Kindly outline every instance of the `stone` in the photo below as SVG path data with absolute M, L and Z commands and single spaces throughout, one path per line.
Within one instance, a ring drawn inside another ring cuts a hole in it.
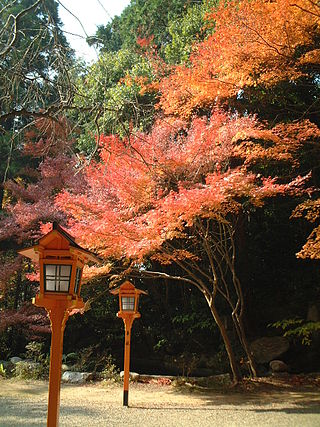
M 280 360 L 274 360 L 269 363 L 269 365 L 271 370 L 276 373 L 283 372 L 288 372 L 289 370 L 289 369 L 288 365 L 284 362 Z
M 140 377 L 141 376 L 137 373 L 133 372 L 129 372 L 129 379 L 133 381 L 138 381 Z M 124 376 L 124 371 L 121 371 L 120 374 L 120 378 L 123 378 Z
M 82 372 L 65 371 L 62 375 L 62 381 L 65 382 L 75 384 L 82 384 L 89 380 L 92 375 L 91 373 L 86 372 Z
M 289 340 L 285 337 L 275 336 L 277 337 L 263 337 L 256 340 L 250 344 L 250 349 L 257 363 L 268 363 L 273 360 L 276 359 L 288 351 L 289 347 Z
M 22 361 L 23 360 L 19 357 L 11 357 L 10 360 L 11 363 L 15 364 Z

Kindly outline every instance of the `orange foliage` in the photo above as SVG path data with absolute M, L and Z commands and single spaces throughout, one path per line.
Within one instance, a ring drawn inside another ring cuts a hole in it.
M 320 259 L 320 225 L 316 226 L 308 237 L 307 241 L 300 251 L 297 255 L 298 258 L 303 258 Z M 292 217 L 297 218 L 305 217 L 309 222 L 314 223 L 319 223 L 320 213 L 320 199 L 315 200 L 310 200 L 303 203 L 298 206 L 293 212 Z
M 287 0 L 266 1 L 262 0 L 234 0 L 227 3 L 221 2 L 217 10 L 213 12 L 209 18 L 216 21 L 215 33 L 203 42 L 197 45 L 191 58 L 191 66 L 178 66 L 170 76 L 162 81 L 161 90 L 163 95 L 160 101 L 160 106 L 166 114 L 178 115 L 182 117 L 189 118 L 193 111 L 198 108 L 212 106 L 219 100 L 239 95 L 240 91 L 247 87 L 255 87 L 259 85 L 269 87 L 285 80 L 295 81 L 306 74 L 307 70 L 314 66 L 319 67 L 320 53 L 316 41 L 319 37 L 320 13 L 320 7 L 317 2 L 306 0 L 298 0 L 294 2 Z
M 91 266 L 85 265 L 83 272 L 82 281 L 82 283 L 86 283 L 93 279 L 94 278 L 101 277 L 105 276 L 109 274 L 111 270 L 111 265 L 109 264 L 105 264 L 107 265 L 99 266 Z
M 320 259 L 320 226 L 317 226 L 308 237 L 307 241 L 303 247 L 302 247 L 301 251 L 297 253 L 297 257 L 300 258 Z
M 37 119 L 33 127 L 24 133 L 25 139 L 24 150 L 25 154 L 35 157 L 39 157 L 51 155 L 57 155 L 70 149 L 73 142 L 70 138 L 71 130 L 70 125 L 65 117 L 62 117 L 57 120 L 46 118 Z
M 138 36 L 136 40 L 137 45 L 141 47 L 142 49 L 146 50 L 155 49 L 156 45 L 154 43 L 154 36 L 146 37 L 140 37 Z
M 100 140 L 100 162 L 92 162 L 85 171 L 86 186 L 84 191 L 65 191 L 57 197 L 56 202 L 70 217 L 71 234 L 79 238 L 82 244 L 106 257 L 142 259 L 145 255 L 154 255 L 166 241 L 186 236 L 187 231 L 199 217 L 221 220 L 229 213 L 238 213 L 243 200 L 260 207 L 264 198 L 287 194 L 298 194 L 305 179 L 298 177 L 287 183 L 277 184 L 275 179 L 254 174 L 250 169 L 252 164 L 256 165 L 263 158 L 272 157 L 275 162 L 284 160 L 291 165 L 293 179 L 296 175 L 294 171 L 297 164 L 297 150 L 303 142 L 300 136 L 308 131 L 309 122 L 298 123 L 295 127 L 277 127 L 268 131 L 252 117 L 230 116 L 219 110 L 214 110 L 211 119 L 195 119 L 189 128 L 180 120 L 168 122 L 162 121 L 157 123 L 149 134 L 137 134 L 129 140 L 121 140 L 115 136 L 102 136 Z M 194 255 L 182 251 L 174 253 L 175 258 L 193 259 Z M 165 259 L 159 255 L 164 263 L 170 260 Z M 285 148 L 282 142 L 286 137 Z
M 308 120 L 287 124 L 281 123 L 275 126 L 271 131 L 262 127 L 258 128 L 249 128 L 235 135 L 234 139 L 237 144 L 234 150 L 235 155 L 243 159 L 246 165 L 253 165 L 258 162 L 265 161 L 267 165 L 272 160 L 289 162 L 292 167 L 299 165 L 297 154 L 303 147 L 306 143 L 310 146 L 318 147 L 318 142 L 320 138 L 320 129 Z

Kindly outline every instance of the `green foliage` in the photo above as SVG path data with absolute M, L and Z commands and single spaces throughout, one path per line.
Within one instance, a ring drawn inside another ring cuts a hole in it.
M 82 287 L 82 296 L 85 301 L 89 299 L 92 301 L 90 310 L 86 312 L 83 316 L 77 315 L 70 317 L 65 331 L 64 350 L 68 357 L 71 357 L 71 352 L 76 354 L 80 359 L 80 352 L 86 349 L 93 354 L 108 354 L 114 354 L 112 350 L 122 344 L 123 332 L 122 323 L 115 315 L 118 310 L 118 305 L 115 298 L 111 298 L 105 280 L 100 280 Z
M 9 359 L 12 355 L 11 347 L 11 343 L 8 339 L 8 334 L 4 331 L 1 330 L 0 333 L 0 353 L 2 358 Z
M 156 352 L 166 348 L 167 347 L 169 343 L 167 339 L 163 338 L 161 339 L 159 339 L 157 343 L 153 346 L 154 351 L 156 351 Z
M 22 134 L 13 129 L 14 130 L 0 133 L 0 215 L 4 213 L 3 211 L 8 200 L 8 194 L 3 185 L 10 179 L 15 179 L 19 180 L 23 179 L 27 182 L 30 181 L 30 175 L 28 176 L 26 165 L 26 158 L 23 154 L 21 148 L 23 147 L 24 139 Z M 34 159 L 27 159 L 29 168 L 36 169 L 36 163 Z
M 101 372 L 101 375 L 102 379 L 107 380 L 115 380 L 119 378 L 119 372 L 115 364 L 115 361 L 112 355 L 107 355 L 105 359 L 105 365 Z
M 300 340 L 302 344 L 307 345 L 311 345 L 312 341 L 312 335 L 316 332 L 320 331 L 320 322 L 309 321 L 299 318 L 294 319 L 285 319 L 274 323 L 270 325 L 268 325 L 276 328 L 280 328 L 284 332 L 284 336 Z
M 99 25 L 95 35 L 87 39 L 87 43 L 91 46 L 94 45 L 101 49 L 101 53 L 110 52 L 115 52 L 121 49 L 122 45 L 121 24 L 121 19 L 119 16 L 115 16 L 106 26 Z
M 159 48 L 166 45 L 170 39 L 170 35 L 168 29 L 168 23 L 169 21 L 182 15 L 191 4 L 191 0 L 133 0 L 122 13 L 120 17 L 116 17 L 108 24 L 104 27 L 99 27 L 95 36 L 89 39 L 89 43 L 98 45 L 102 52 L 116 51 L 125 48 L 137 48 L 136 42 L 138 38 L 152 39 L 153 43 Z
M 134 357 L 143 358 L 146 351 L 149 355 L 149 366 L 144 366 L 149 372 L 178 374 L 190 372 L 198 367 L 199 357 L 204 354 L 210 359 L 220 344 L 219 333 L 206 306 L 201 294 L 195 289 L 185 287 L 171 281 L 165 285 L 156 282 L 148 287 L 148 297 L 142 298 L 140 303 L 142 318 L 134 324 Z M 154 366 L 152 366 L 152 358 L 154 361 Z
M 154 75 L 152 64 L 145 58 L 125 48 L 116 52 L 109 52 L 102 54 L 97 62 L 92 66 L 87 75 L 80 79 L 78 86 L 78 93 L 75 99 L 75 103 L 79 111 L 77 121 L 84 129 L 77 142 L 79 149 L 86 152 L 91 152 L 95 144 L 95 136 L 102 133 L 108 134 L 113 133 L 123 136 L 129 133 L 129 129 L 134 130 L 142 130 L 148 128 L 152 122 L 156 97 L 154 92 L 143 91 L 144 87 L 153 81 Z M 92 110 L 87 111 L 87 105 L 92 106 Z
M 31 341 L 25 347 L 27 351 L 26 351 L 25 355 L 26 359 L 30 359 L 36 362 L 42 363 L 43 361 L 46 357 L 43 353 L 44 348 L 44 344 L 40 342 L 32 341 Z
M 195 4 L 188 8 L 184 14 L 169 20 L 168 26 L 168 30 L 172 40 L 165 47 L 165 57 L 168 62 L 174 64 L 180 64 L 188 61 L 194 43 L 204 40 L 206 36 L 212 33 L 213 28 L 205 25 L 206 21 L 205 19 L 206 15 L 213 7 L 217 5 L 218 0 L 208 0 L 199 4 Z
M 0 41 L 0 113 L 4 115 L 2 121 L 0 116 L 0 123 L 7 129 L 13 125 L 10 113 L 17 110 L 36 111 L 58 101 L 59 91 L 65 91 L 63 96 L 67 96 L 67 74 L 72 62 L 72 52 L 69 48 L 65 37 L 60 28 L 61 24 L 58 15 L 58 3 L 54 0 L 46 0 L 38 2 L 29 0 L 21 0 L 8 3 L 0 9 L 0 24 L 1 28 Z M 25 121 L 21 119 L 14 122 L 15 125 L 23 125 Z
M 208 365 L 214 374 L 221 374 L 225 373 L 229 371 L 228 364 L 228 360 L 225 348 L 221 344 L 217 349 L 217 350 L 213 357 L 209 360 Z
M 181 314 L 182 315 L 177 315 L 173 317 L 172 322 L 177 325 L 184 328 L 189 335 L 200 330 L 207 330 L 214 329 L 213 323 L 211 319 L 205 316 L 204 313 L 194 311 L 190 311 L 192 312 Z

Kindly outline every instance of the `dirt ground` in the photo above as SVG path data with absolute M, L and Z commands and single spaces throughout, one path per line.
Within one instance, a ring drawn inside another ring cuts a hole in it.
M 211 389 L 188 382 L 183 385 L 166 384 L 166 381 L 155 380 L 145 384 L 137 383 L 130 384 L 129 395 L 129 407 L 122 407 L 122 385 L 117 383 L 96 383 L 84 385 L 62 385 L 61 394 L 60 427 L 78 426 L 99 426 L 116 427 L 120 426 L 159 427 L 201 426 L 234 427 L 249 426 L 262 427 L 266 426 L 279 427 L 320 427 L 320 379 L 312 382 L 299 383 L 299 380 L 281 382 L 269 381 L 247 382 L 237 389 Z M 7 380 L 0 379 L 0 427 L 14 426 L 46 426 L 47 394 L 48 386 L 47 382 Z

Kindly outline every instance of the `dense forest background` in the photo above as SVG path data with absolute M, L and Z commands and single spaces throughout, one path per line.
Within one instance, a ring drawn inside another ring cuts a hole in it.
M 262 337 L 287 335 L 291 348 L 282 356 L 293 372 L 319 370 L 320 289 L 319 252 L 320 68 L 320 6 L 309 0 L 286 1 L 238 0 L 223 2 L 216 0 L 132 0 L 129 6 L 86 41 L 99 49 L 99 59 L 90 66 L 77 59 L 66 40 L 58 13 L 58 2 L 51 0 L 19 0 L 0 2 L 0 360 L 25 353 L 25 346 L 33 340 L 43 343 L 44 352 L 49 352 L 50 334 L 47 314 L 30 303 L 37 290 L 37 268 L 16 254 L 19 249 L 33 244 L 57 221 L 84 246 L 100 255 L 103 265 L 87 269 L 87 282 L 81 294 L 90 309 L 69 319 L 65 333 L 64 354 L 77 353 L 86 369 L 102 369 L 111 356 L 118 367 L 122 366 L 123 325 L 115 316 L 117 303 L 108 291 L 126 278 L 149 293 L 141 299 L 141 319 L 133 325 L 132 367 L 142 372 L 185 374 L 209 374 L 232 371 L 235 380 L 244 374 L 262 372 L 268 367 L 257 364 L 249 344 Z

